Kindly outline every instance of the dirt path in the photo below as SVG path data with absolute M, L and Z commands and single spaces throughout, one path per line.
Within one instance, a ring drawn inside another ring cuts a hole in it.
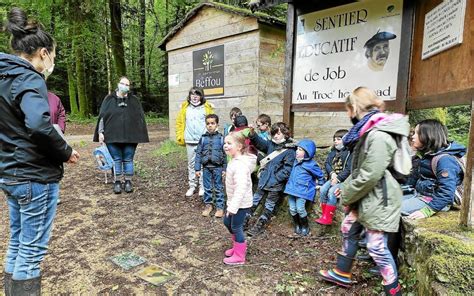
M 220 219 L 201 217 L 202 203 L 197 196 L 185 200 L 186 180 L 186 160 L 173 157 L 154 157 L 152 153 L 168 135 L 166 128 L 150 128 L 150 143 L 139 145 L 136 156 L 136 177 L 134 181 L 135 191 L 131 194 L 112 194 L 112 184 L 104 184 L 104 174 L 97 170 L 91 152 L 97 144 L 91 142 L 91 135 L 67 135 L 67 139 L 81 155 L 80 165 L 66 165 L 64 178 L 61 184 L 61 203 L 58 210 L 49 251 L 42 265 L 44 295 L 72 294 L 78 295 L 110 294 L 115 295 L 210 294 L 275 294 L 279 292 L 303 294 L 356 294 L 365 295 L 373 293 L 373 286 L 379 283 L 378 279 L 366 280 L 364 274 L 356 273 L 355 278 L 360 284 L 348 290 L 333 287 L 317 280 L 316 273 L 320 268 L 329 267 L 336 257 L 334 252 L 338 247 L 338 235 L 323 233 L 313 224 L 313 236 L 306 238 L 292 237 L 289 222 L 283 218 L 276 219 L 265 234 L 250 242 L 247 265 L 239 267 L 229 267 L 222 264 L 223 252 L 229 245 L 229 236 Z M 158 287 L 147 283 L 134 275 L 143 265 L 126 271 L 113 264 L 109 258 L 127 251 L 133 252 L 147 259 L 147 263 L 156 264 L 176 273 L 176 278 Z M 1 229 L 0 254 L 4 255 L 8 237 L 8 212 L 4 199 L 1 204 Z M 0 265 L 2 271 L 4 262 L 2 258 Z

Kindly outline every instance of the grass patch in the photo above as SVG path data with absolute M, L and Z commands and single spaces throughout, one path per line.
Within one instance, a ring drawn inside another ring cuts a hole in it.
M 154 124 L 165 125 L 166 127 L 169 123 L 169 119 L 167 115 L 165 115 L 150 111 L 150 112 L 145 113 L 145 120 L 147 124 L 147 125 Z M 75 124 L 84 125 L 93 124 L 97 124 L 98 116 L 88 116 L 90 117 L 83 116 L 76 114 L 68 114 L 67 117 L 68 122 Z
M 155 149 L 152 153 L 153 157 L 161 158 L 165 161 L 170 168 L 175 168 L 183 162 L 187 157 L 186 152 L 186 148 L 178 145 L 175 141 L 170 140 L 166 140 L 161 144 L 159 148 Z
M 168 126 L 169 122 L 169 119 L 167 115 L 165 115 L 150 111 L 145 114 L 145 120 L 148 125 L 151 124 L 156 124 Z

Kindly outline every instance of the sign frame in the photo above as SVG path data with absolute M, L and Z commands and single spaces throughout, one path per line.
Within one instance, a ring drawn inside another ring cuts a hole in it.
M 192 57 L 193 87 L 201 87 L 204 91 L 205 97 L 220 97 L 225 95 L 225 48 L 224 43 L 220 45 L 204 48 L 192 51 Z
M 293 94 L 293 83 L 294 59 L 286 63 L 285 75 L 286 79 L 284 102 L 284 118 L 289 122 L 293 121 L 289 117 L 292 112 L 334 112 L 344 110 L 345 106 L 344 102 L 324 103 L 303 103 L 293 104 L 292 100 Z M 406 113 L 406 103 L 408 92 L 409 73 L 410 63 L 410 58 L 399 60 L 397 82 L 396 95 L 395 100 L 391 100 L 385 101 L 387 109 L 398 112 Z M 408 0 L 403 0 L 402 26 L 400 40 L 400 57 L 410 57 L 411 51 L 411 39 L 413 33 L 411 29 L 414 23 L 415 3 Z M 296 34 L 297 16 L 300 15 L 322 10 L 322 9 L 311 10 L 297 9 L 289 9 L 288 14 L 288 25 L 293 28 L 292 32 L 287 32 L 287 40 L 289 40 L 287 47 L 287 56 L 293 57 L 296 52 Z

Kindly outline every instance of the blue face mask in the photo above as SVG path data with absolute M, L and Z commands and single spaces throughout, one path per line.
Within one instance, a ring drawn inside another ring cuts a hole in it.
M 119 83 L 118 86 L 118 90 L 122 93 L 127 94 L 129 91 L 129 86 L 124 85 Z

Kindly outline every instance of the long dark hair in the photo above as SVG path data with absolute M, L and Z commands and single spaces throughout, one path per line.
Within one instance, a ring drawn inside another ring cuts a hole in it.
M 440 149 L 449 146 L 448 137 L 448 132 L 446 126 L 442 124 L 439 120 L 433 119 L 427 119 L 421 121 L 417 124 L 418 130 L 417 132 L 419 140 L 423 147 L 419 150 L 424 153 L 429 152 L 436 152 Z
M 11 41 L 11 48 L 17 55 L 22 54 L 29 56 L 33 55 L 39 48 L 46 48 L 50 52 L 54 51 L 55 42 L 52 36 L 47 32 L 46 32 L 41 24 L 32 20 L 28 20 L 27 16 L 24 11 L 18 8 L 12 8 L 8 14 L 8 19 L 5 29 L 12 34 Z

